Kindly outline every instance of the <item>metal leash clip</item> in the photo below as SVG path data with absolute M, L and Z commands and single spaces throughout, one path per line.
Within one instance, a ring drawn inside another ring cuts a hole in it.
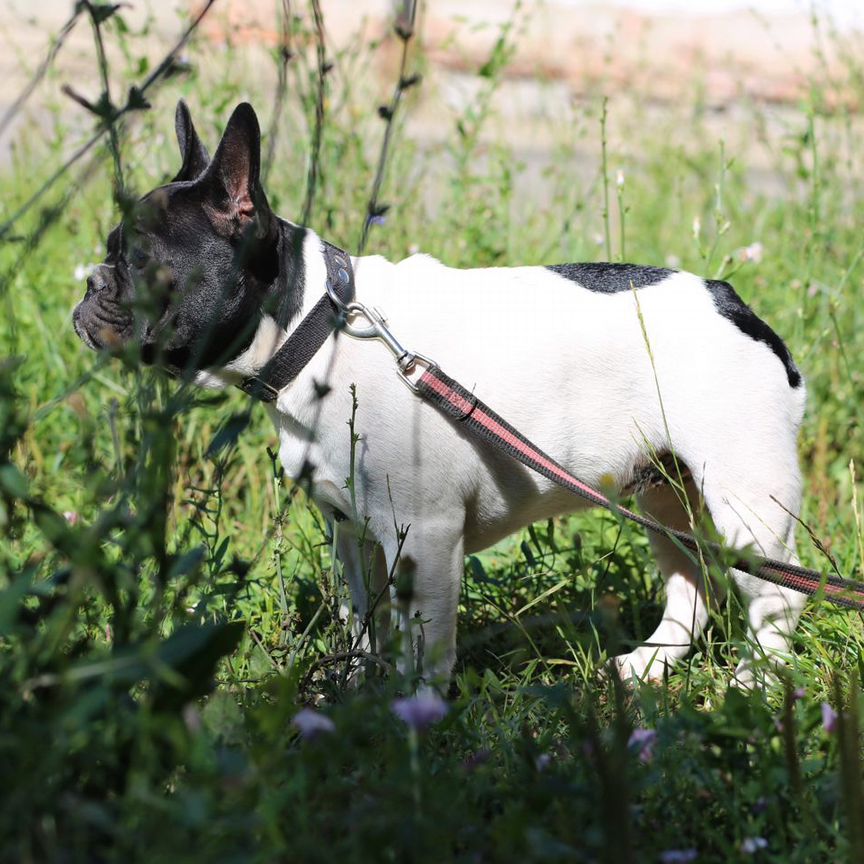
M 330 280 L 326 280 L 325 285 L 329 297 L 344 318 L 343 332 L 350 337 L 358 339 L 377 339 L 383 342 L 394 356 L 400 378 L 414 393 L 418 392 L 418 388 L 410 376 L 418 367 L 429 368 L 436 365 L 433 361 L 423 355 L 404 348 L 388 327 L 384 315 L 375 307 L 370 308 L 357 301 L 346 303 L 341 300 L 333 289 Z M 369 327 L 360 328 L 351 323 L 351 317 L 361 316 L 369 322 Z

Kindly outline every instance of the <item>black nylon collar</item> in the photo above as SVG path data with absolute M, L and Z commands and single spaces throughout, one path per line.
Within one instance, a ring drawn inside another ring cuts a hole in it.
M 298 325 L 280 348 L 256 375 L 245 378 L 239 386 L 247 394 L 263 402 L 274 402 L 280 391 L 295 379 L 332 333 L 338 329 L 341 319 L 340 311 L 326 292 Z M 326 269 L 326 278 L 331 290 L 346 304 L 354 299 L 354 277 L 350 257 L 347 252 L 327 242 L 322 240 L 322 248 Z

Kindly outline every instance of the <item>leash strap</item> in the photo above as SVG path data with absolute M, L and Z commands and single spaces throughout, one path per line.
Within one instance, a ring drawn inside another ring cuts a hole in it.
M 594 505 L 602 507 L 657 534 L 667 537 L 691 552 L 708 551 L 726 566 L 730 566 L 766 581 L 809 595 L 823 592 L 826 599 L 839 606 L 864 611 L 864 584 L 808 569 L 789 563 L 755 556 L 735 557 L 737 552 L 710 542 L 697 542 L 690 534 L 673 529 L 621 506 L 581 481 L 546 454 L 469 391 L 434 365 L 429 365 L 413 386 L 419 395 L 476 436 L 555 483 Z
M 280 391 L 294 380 L 317 352 L 332 333 L 338 332 L 342 318 L 342 312 L 330 295 L 331 289 L 341 304 L 348 305 L 354 298 L 354 279 L 350 256 L 343 250 L 322 240 L 323 254 L 327 272 L 328 292 L 322 296 L 281 347 L 256 375 L 245 378 L 239 386 L 245 392 L 254 398 L 268 403 L 276 400 Z

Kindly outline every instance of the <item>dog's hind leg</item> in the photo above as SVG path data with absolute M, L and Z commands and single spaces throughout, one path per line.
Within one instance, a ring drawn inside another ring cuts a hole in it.
M 650 532 L 649 537 L 657 564 L 665 581 L 666 603 L 661 621 L 647 641 L 630 653 L 614 658 L 619 672 L 623 680 L 661 680 L 665 669 L 684 657 L 689 651 L 694 640 L 700 636 L 709 618 L 704 577 L 698 561 L 667 538 Z M 638 497 L 641 510 L 662 524 L 681 530 L 690 531 L 690 520 L 680 492 L 666 484 L 649 489 Z M 685 482 L 686 499 L 695 512 L 700 497 L 691 479 Z
M 800 499 L 800 484 L 797 463 L 776 467 L 772 475 L 784 479 L 777 482 L 776 502 L 768 490 L 753 487 L 753 479 L 757 474 L 749 473 L 750 485 L 746 483 L 746 474 L 741 475 L 737 487 L 730 483 L 728 489 L 709 482 L 705 483 L 705 499 L 715 525 L 729 547 L 736 548 L 748 547 L 757 555 L 798 563 L 795 551 L 794 518 L 789 513 L 797 513 Z M 742 659 L 736 670 L 734 684 L 748 688 L 771 679 L 774 669 L 790 656 L 793 632 L 806 600 L 805 595 L 760 579 L 733 568 L 731 575 L 744 599 L 747 615 L 750 653 Z

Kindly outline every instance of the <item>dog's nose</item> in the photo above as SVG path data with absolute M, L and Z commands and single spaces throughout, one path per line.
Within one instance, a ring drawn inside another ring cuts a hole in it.
M 87 277 L 86 282 L 87 291 L 91 293 L 102 294 L 109 292 L 113 293 L 115 290 L 114 278 L 111 269 L 103 265 L 97 265 Z

